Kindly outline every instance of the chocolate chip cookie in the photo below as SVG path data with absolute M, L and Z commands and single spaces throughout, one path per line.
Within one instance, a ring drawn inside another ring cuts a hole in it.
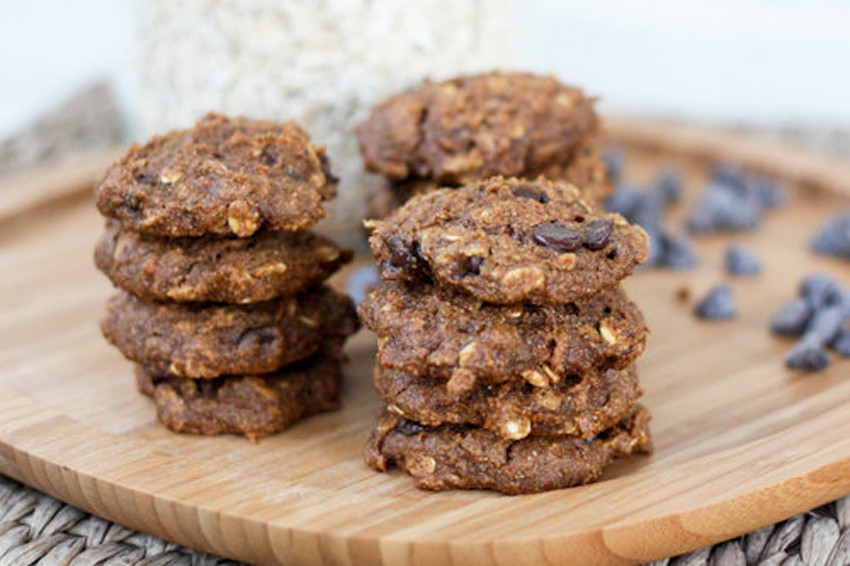
M 140 391 L 154 399 L 159 420 L 175 432 L 208 435 L 225 434 L 243 434 L 252 440 L 284 430 L 297 421 L 317 413 L 336 410 L 338 406 L 337 398 L 342 378 L 341 364 L 336 354 L 320 352 L 309 359 L 284 368 L 271 374 L 218 377 L 214 379 L 187 379 L 158 374 L 142 366 L 136 368 L 137 384 Z
M 203 237 L 199 238 L 164 239 L 122 229 L 118 222 L 110 220 L 95 250 L 95 264 L 118 287 L 142 298 L 157 300 L 239 303 L 255 303 L 297 293 L 322 282 L 352 258 L 352 250 L 340 248 L 328 239 L 307 231 L 289 232 L 261 232 L 250 238 Z
M 642 228 L 630 224 L 620 215 L 601 212 L 583 200 L 579 189 L 572 185 L 540 179 L 532 181 L 495 177 L 456 189 L 439 189 L 414 199 L 384 220 L 368 221 L 365 225 L 373 230 L 370 244 L 384 279 L 416 282 L 433 279 L 444 286 L 468 293 L 484 301 L 505 304 L 525 301 L 537 304 L 566 303 L 613 287 L 648 258 L 648 238 Z
M 189 303 L 158 303 L 137 298 L 122 291 L 110 300 L 101 326 L 104 336 L 129 359 L 146 366 L 153 372 L 187 378 L 211 378 L 223 375 L 263 374 L 275 371 L 286 365 L 309 357 L 314 354 L 322 343 L 335 342 L 355 332 L 359 325 L 350 299 L 323 286 L 301 294 L 249 305 L 209 305 Z
M 635 454 L 649 453 L 652 449 L 648 427 L 649 413 L 639 405 L 631 415 L 613 427 L 590 439 L 567 436 L 553 437 L 528 437 L 517 441 L 506 440 L 485 429 L 458 425 L 424 426 L 388 412 L 383 413 L 367 444 L 365 458 L 366 464 L 380 471 L 386 471 L 392 466 L 397 466 L 417 478 L 417 487 L 433 490 L 459 489 L 488 489 L 510 494 L 531 493 L 589 483 L 599 478 L 605 467 L 615 458 Z
M 508 305 L 487 304 L 467 295 L 445 290 L 433 284 L 425 284 L 415 287 L 395 281 L 385 281 L 376 286 L 359 306 L 358 311 L 364 324 L 378 335 L 379 350 L 376 358 L 380 365 L 416 375 L 450 380 L 451 390 L 457 392 L 471 387 L 478 381 L 489 383 L 524 380 L 540 388 L 555 383 L 569 373 L 582 373 L 602 364 L 619 369 L 625 368 L 642 353 L 648 331 L 641 313 L 619 287 L 565 304 L 540 306 L 524 304 Z
M 428 178 L 438 183 L 461 184 L 495 175 L 516 176 L 535 176 L 551 165 L 570 163 L 583 143 L 599 131 L 600 123 L 593 108 L 594 100 L 585 96 L 581 90 L 561 84 L 554 77 L 520 73 L 490 73 L 480 75 L 464 76 L 441 82 L 426 81 L 418 88 L 390 98 L 373 109 L 370 117 L 355 130 L 367 168 L 389 179 Z
M 641 394 L 637 376 L 633 365 L 625 369 L 591 370 L 585 373 L 566 376 L 555 385 L 538 387 L 524 381 L 477 385 L 461 393 L 452 393 L 445 380 L 418 376 L 377 366 L 375 370 L 374 382 L 379 396 L 388 406 L 389 411 L 424 425 L 458 424 L 482 427 L 505 439 L 519 440 L 528 436 L 555 436 L 568 435 L 583 438 L 590 438 L 613 426 L 631 411 Z
M 262 229 L 293 231 L 304 228 L 326 216 L 322 203 L 335 195 L 336 185 L 323 147 L 311 144 L 308 134 L 294 122 L 278 123 L 208 114 L 193 129 L 175 131 L 163 136 L 155 136 L 143 146 L 133 145 L 127 153 L 108 169 L 96 185 L 97 207 L 103 215 L 118 220 L 129 230 L 161 236 L 178 237 L 214 234 L 247 237 Z

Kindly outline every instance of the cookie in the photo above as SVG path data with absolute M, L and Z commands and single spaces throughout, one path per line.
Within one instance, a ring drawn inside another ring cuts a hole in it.
M 117 287 L 143 298 L 157 300 L 239 303 L 254 303 L 298 293 L 323 281 L 352 258 L 352 250 L 340 248 L 328 239 L 306 231 L 290 232 L 261 232 L 249 239 L 212 237 L 169 239 L 145 235 L 122 229 L 117 221 L 110 220 L 95 250 L 95 264 Z
M 605 369 L 567 376 L 554 386 L 536 387 L 525 381 L 477 385 L 461 393 L 453 394 L 444 380 L 418 376 L 377 366 L 375 370 L 374 383 L 379 396 L 388 406 L 389 410 L 410 420 L 426 425 L 457 424 L 482 427 L 505 439 L 519 440 L 528 436 L 572 436 L 590 438 L 613 426 L 631 411 L 641 394 L 637 375 L 633 365 L 623 370 Z
M 140 392 L 153 398 L 159 420 L 175 432 L 206 435 L 227 434 L 242 434 L 253 440 L 282 431 L 301 419 L 321 412 L 334 411 L 339 407 L 337 399 L 342 379 L 341 363 L 334 354 L 318 353 L 309 359 L 284 368 L 271 374 L 221 377 L 203 380 L 179 378 L 155 373 L 142 366 L 136 368 L 137 384 Z
M 384 472 L 394 465 L 415 477 L 419 488 L 433 490 L 458 489 L 488 489 L 510 494 L 532 493 L 584 484 L 599 479 L 607 465 L 615 458 L 651 452 L 652 448 L 648 424 L 651 415 L 639 405 L 632 415 L 592 439 L 583 439 L 571 436 L 549 437 L 528 437 L 517 441 L 506 440 L 485 429 L 456 425 L 433 427 L 423 426 L 387 412 L 383 413 L 366 446 L 365 461 L 372 468 Z
M 434 279 L 441 285 L 471 294 L 484 301 L 505 304 L 527 301 L 535 304 L 566 303 L 613 287 L 648 258 L 648 238 L 642 228 L 630 224 L 619 214 L 600 212 L 582 199 L 580 191 L 572 185 L 540 179 L 533 181 L 495 177 L 456 189 L 440 189 L 413 199 L 386 219 L 369 221 L 364 224 L 373 231 L 369 241 L 383 279 L 415 281 Z
M 522 304 L 512 305 L 488 304 L 469 296 L 445 290 L 433 284 L 411 286 L 395 281 L 385 281 L 376 286 L 357 309 L 364 325 L 376 332 L 380 346 L 376 360 L 382 366 L 417 375 L 450 380 L 454 392 L 473 386 L 476 381 L 491 383 L 513 380 L 525 380 L 536 386 L 546 386 L 571 373 L 583 373 L 602 364 L 619 369 L 625 368 L 643 352 L 648 330 L 641 312 L 619 287 L 566 304 L 539 306 Z
M 606 166 L 597 143 L 584 147 L 568 165 L 554 164 L 538 173 L 550 180 L 562 180 L 578 186 L 589 201 L 600 203 L 613 192 L 613 184 L 608 181 L 606 173 Z M 415 196 L 441 188 L 441 184 L 428 179 L 413 179 L 401 181 L 383 181 L 368 197 L 367 218 L 384 218 Z
M 223 375 L 263 374 L 275 371 L 286 365 L 309 357 L 317 351 L 323 342 L 330 343 L 354 333 L 359 326 L 351 300 L 324 286 L 301 294 L 249 305 L 205 305 L 190 303 L 158 303 L 137 298 L 122 291 L 108 302 L 106 315 L 101 324 L 103 335 L 129 359 L 158 373 L 190 378 L 211 378 Z
M 581 144 L 600 131 L 600 123 L 593 108 L 594 100 L 585 96 L 581 90 L 561 84 L 554 77 L 520 73 L 490 73 L 481 75 L 465 76 L 441 82 L 426 81 L 417 88 L 390 98 L 373 109 L 369 118 L 356 128 L 356 132 L 367 169 L 395 181 L 411 178 L 427 178 L 438 183 L 461 184 L 495 175 L 516 176 L 535 176 L 550 165 L 570 163 Z
M 336 194 L 336 184 L 322 146 L 313 146 L 307 133 L 294 122 L 278 123 L 208 114 L 191 130 L 181 130 L 154 137 L 143 146 L 133 145 L 127 153 L 109 168 L 95 186 L 97 207 L 103 215 L 120 221 L 127 229 L 148 234 L 173 237 L 200 236 L 212 234 L 247 237 L 262 229 L 292 231 L 307 227 L 326 216 L 322 203 Z

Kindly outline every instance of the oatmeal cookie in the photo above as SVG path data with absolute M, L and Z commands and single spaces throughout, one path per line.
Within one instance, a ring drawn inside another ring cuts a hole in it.
M 120 221 L 126 229 L 149 234 L 173 237 L 216 235 L 250 236 L 261 229 L 293 231 L 309 226 L 326 216 L 322 203 L 335 195 L 337 181 L 330 172 L 330 166 L 323 147 L 311 144 L 308 134 L 294 122 L 278 123 L 208 114 L 191 130 L 177 130 L 163 136 L 155 136 L 142 146 L 133 145 L 128 152 L 109 168 L 95 186 L 97 207 L 103 215 Z
M 383 278 L 389 280 L 425 281 L 433 279 L 443 286 L 468 293 L 484 301 L 503 304 L 525 301 L 537 304 L 565 303 L 612 288 L 648 258 L 648 237 L 640 227 L 629 224 L 621 215 L 601 212 L 582 199 L 580 190 L 572 185 L 539 179 L 535 181 L 495 177 L 456 189 L 440 189 L 415 198 L 384 220 L 367 221 L 366 226 L 372 229 L 370 244 Z
M 615 458 L 651 452 L 652 448 L 648 424 L 651 415 L 639 405 L 634 413 L 613 427 L 588 440 L 570 436 L 548 437 L 528 437 L 517 441 L 506 440 L 485 429 L 456 425 L 427 427 L 384 411 L 366 446 L 365 461 L 370 467 L 384 472 L 394 465 L 416 478 L 417 487 L 430 490 L 463 489 L 488 489 L 510 494 L 523 494 L 563 488 L 592 482 L 600 478 L 606 466 Z
M 353 252 L 349 249 L 341 248 L 328 239 L 306 231 L 290 232 L 261 232 L 250 238 L 234 238 L 212 237 L 169 239 L 145 235 L 123 229 L 117 221 L 109 220 L 95 251 L 95 264 L 116 286 L 141 298 L 185 302 L 255 303 L 298 293 L 323 281 L 351 259 Z

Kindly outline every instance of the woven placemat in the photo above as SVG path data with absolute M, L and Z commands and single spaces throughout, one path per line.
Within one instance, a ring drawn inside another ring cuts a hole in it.
M 71 565 L 196 565 L 200 566 L 233 565 L 238 563 L 194 551 L 101 519 L 0 475 L 0 566 L 37 564 L 46 566 Z M 850 496 L 830 504 L 732 540 L 684 555 L 651 563 L 651 566 L 737 566 L 753 565 L 776 566 L 802 565 L 823 566 L 850 566 Z
M 233 565 L 238 563 L 197 552 L 101 519 L 0 475 L 0 566 L 37 564 L 41 566 L 125 565 L 142 564 L 151 566 L 180 565 L 191 566 Z

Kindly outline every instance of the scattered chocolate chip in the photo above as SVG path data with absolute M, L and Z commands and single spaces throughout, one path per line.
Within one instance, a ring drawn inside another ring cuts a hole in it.
M 584 241 L 583 235 L 577 230 L 566 226 L 562 223 L 558 221 L 553 221 L 536 226 L 533 231 L 534 238 L 537 243 L 561 252 L 571 252 L 577 250 L 583 245 Z
M 725 253 L 724 264 L 727 273 L 737 276 L 750 277 L 760 274 L 761 266 L 758 258 L 752 250 L 746 246 L 740 243 L 732 243 Z
M 425 430 L 425 427 L 417 422 L 406 419 L 402 419 L 396 426 L 396 430 L 397 430 L 406 436 L 412 436 L 416 435 Z
M 833 278 L 827 275 L 820 273 L 816 273 L 806 277 L 801 283 L 799 287 L 799 295 L 808 302 L 813 309 L 818 309 L 829 304 L 836 299 L 840 291 L 839 286 Z
M 788 200 L 788 195 L 775 180 L 762 177 L 753 177 L 748 182 L 748 186 L 750 191 L 757 199 L 765 210 L 771 210 L 780 208 L 786 204 Z
M 624 153 L 619 148 L 613 147 L 607 147 L 603 152 L 603 159 L 606 165 L 607 178 L 611 181 L 616 182 L 622 178 L 622 173 L 624 168 L 625 158 Z
M 807 335 L 798 341 L 789 351 L 785 358 L 785 364 L 788 368 L 792 369 L 808 371 L 818 371 L 823 369 L 828 366 L 830 362 L 829 357 L 823 344 L 817 339 Z
M 544 193 L 533 188 L 525 186 L 521 186 L 513 189 L 512 191 L 515 196 L 519 198 L 526 198 L 537 201 L 542 204 L 545 204 L 549 202 L 549 197 Z
M 842 308 L 838 306 L 827 306 L 816 311 L 810 321 L 806 328 L 806 335 L 812 335 L 817 337 L 824 344 L 829 344 L 835 339 L 842 328 L 845 318 L 845 314 Z
M 588 249 L 597 250 L 604 248 L 609 241 L 614 227 L 613 222 L 609 220 L 596 220 L 588 223 L 584 229 L 584 244 Z
M 684 303 L 690 300 L 691 292 L 690 288 L 684 284 L 677 288 L 674 296 L 678 302 Z
M 694 309 L 694 313 L 697 317 L 708 320 L 727 320 L 737 316 L 737 309 L 734 302 L 731 287 L 727 284 L 719 284 L 712 288 L 704 298 L 698 303 Z
M 715 166 L 712 171 L 711 176 L 715 182 L 729 186 L 736 187 L 743 187 L 745 183 L 743 170 L 739 165 L 731 163 L 720 163 Z
M 681 196 L 682 188 L 682 181 L 681 176 L 678 170 L 671 168 L 666 168 L 658 176 L 655 182 L 655 189 L 665 204 L 672 204 L 678 202 Z
M 772 333 L 784 336 L 799 336 L 804 332 L 812 316 L 813 310 L 809 303 L 805 300 L 801 298 L 795 298 L 782 306 L 773 316 L 770 323 L 770 329 Z
M 643 197 L 641 193 L 633 188 L 621 184 L 608 198 L 605 203 L 605 208 L 607 211 L 617 213 L 631 220 L 634 210 L 638 203 Z
M 759 225 L 761 218 L 761 207 L 755 198 L 748 193 L 742 193 L 727 185 L 712 183 L 704 188 L 688 220 L 688 229 L 698 233 L 711 233 L 729 231 L 753 230 Z
M 658 265 L 675 270 L 686 270 L 693 269 L 698 263 L 697 257 L 691 240 L 682 234 L 678 235 L 673 235 L 666 232 L 662 231 L 660 235 L 660 256 L 658 260 Z
M 811 243 L 811 247 L 816 253 L 848 259 L 850 259 L 850 211 L 845 211 L 840 215 L 827 219 L 821 226 Z
M 838 335 L 833 344 L 834 351 L 843 357 L 850 357 L 850 329 L 843 329 Z

